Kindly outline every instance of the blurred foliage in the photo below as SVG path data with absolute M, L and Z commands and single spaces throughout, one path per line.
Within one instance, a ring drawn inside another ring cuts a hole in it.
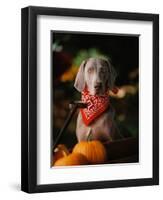
M 82 61 L 90 57 L 96 57 L 111 58 L 113 64 L 118 74 L 116 84 L 120 90 L 116 95 L 110 92 L 111 102 L 116 111 L 115 120 L 119 130 L 125 137 L 138 136 L 138 115 L 139 105 L 138 101 L 139 97 L 139 88 L 138 86 L 139 74 L 138 62 L 139 64 L 138 49 L 138 37 L 128 36 L 99 35 L 76 34 L 64 33 L 53 33 L 53 42 L 52 46 L 53 54 L 52 62 L 53 68 L 53 129 L 53 136 L 54 140 L 64 123 L 69 111 L 69 103 L 73 100 L 80 100 L 80 93 L 77 92 L 73 86 L 78 69 Z M 65 143 L 68 147 L 72 147 L 77 141 L 75 131 L 77 115 L 79 113 L 76 113 L 73 118 L 66 131 L 61 138 L 60 143 Z
M 99 57 L 103 58 L 108 59 L 108 57 L 101 53 L 98 49 L 94 48 L 92 48 L 88 49 L 87 50 L 85 49 L 79 50 L 79 51 L 76 55 L 73 60 L 73 62 L 76 66 L 80 66 L 81 62 L 86 59 L 90 57 Z

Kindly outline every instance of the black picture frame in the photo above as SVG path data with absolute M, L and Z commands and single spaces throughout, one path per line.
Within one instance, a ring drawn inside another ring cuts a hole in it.
M 30 7 L 22 8 L 21 17 L 21 57 L 21 78 L 22 76 L 21 85 L 21 159 L 21 190 L 30 193 L 75 190 L 92 189 L 109 188 L 122 187 L 155 185 L 159 185 L 159 14 L 132 13 L 124 12 L 103 11 L 95 10 L 69 9 L 63 8 L 38 7 L 31 6 Z M 68 17 L 68 16 L 75 17 L 111 19 L 136 20 L 139 21 L 151 21 L 153 24 L 153 178 L 145 178 L 125 180 L 121 180 L 88 182 L 72 183 L 56 184 L 38 185 L 37 182 L 37 116 L 37 15 L 61 16 Z

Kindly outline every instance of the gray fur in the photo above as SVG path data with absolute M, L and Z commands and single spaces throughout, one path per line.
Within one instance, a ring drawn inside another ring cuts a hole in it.
M 112 89 L 114 86 L 115 79 L 116 77 L 116 73 L 113 67 L 110 62 L 110 61 L 104 59 L 98 58 L 90 58 L 85 61 L 83 61 L 80 67 L 77 75 L 75 81 L 74 87 L 80 92 L 82 92 L 86 85 L 91 95 L 92 94 L 101 95 L 105 93 L 108 89 Z M 114 120 L 114 117 L 115 113 L 114 109 L 110 106 L 108 110 L 103 113 L 88 126 L 85 125 L 82 118 L 81 113 L 79 112 L 77 120 L 76 133 L 78 141 L 85 140 L 87 140 L 88 135 L 91 130 L 92 138 L 93 139 L 95 139 L 103 141 L 111 141 L 117 138 L 116 127 Z M 98 86 L 98 88 L 95 87 Z

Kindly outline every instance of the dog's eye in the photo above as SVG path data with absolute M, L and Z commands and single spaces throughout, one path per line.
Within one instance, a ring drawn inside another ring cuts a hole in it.
M 101 70 L 100 72 L 101 74 L 105 74 L 105 70 Z
M 89 68 L 88 71 L 88 73 L 91 73 L 95 70 L 93 68 Z

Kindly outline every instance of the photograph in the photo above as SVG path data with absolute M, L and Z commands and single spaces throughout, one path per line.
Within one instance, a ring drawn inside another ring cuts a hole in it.
M 125 163 L 135 163 L 139 162 L 139 35 L 133 34 L 115 34 L 78 32 L 58 31 L 52 30 L 51 33 L 51 156 L 51 168 L 71 166 L 94 165 L 114 164 Z

